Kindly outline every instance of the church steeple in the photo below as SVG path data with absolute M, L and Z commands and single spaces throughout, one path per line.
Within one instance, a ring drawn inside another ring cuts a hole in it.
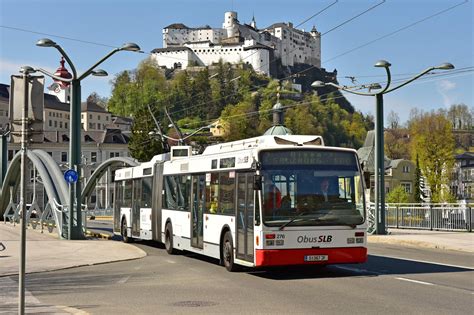
M 256 23 L 254 15 L 253 14 L 252 22 L 251 20 L 250 26 L 254 28 L 255 29 L 257 29 Z
M 72 78 L 72 74 L 65 68 L 65 62 L 64 57 L 61 57 L 60 63 L 60 67 L 58 68 L 54 74 L 55 75 L 61 77 L 61 78 L 70 79 Z M 69 85 L 69 83 L 58 80 L 53 80 L 57 83 L 63 87 L 68 87 Z
M 70 99 L 70 88 L 69 90 L 70 83 L 54 79 L 54 83 L 47 87 L 49 91 L 48 93 L 57 96 L 60 101 L 64 103 L 69 103 Z M 58 67 L 54 75 L 65 79 L 72 79 L 72 74 L 66 69 L 65 65 L 65 61 L 63 56 L 60 61 L 60 67 Z

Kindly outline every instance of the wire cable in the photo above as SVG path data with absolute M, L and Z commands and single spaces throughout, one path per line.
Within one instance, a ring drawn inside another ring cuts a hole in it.
M 327 31 L 321 34 L 321 36 L 323 36 L 329 33 L 346 24 L 365 14 L 386 2 L 386 0 L 382 0 L 381 2 L 369 8 L 355 16 L 339 24 Z

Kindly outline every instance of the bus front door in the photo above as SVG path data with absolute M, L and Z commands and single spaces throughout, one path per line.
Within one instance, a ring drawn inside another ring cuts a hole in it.
M 205 174 L 200 174 L 192 177 L 192 199 L 191 224 L 191 246 L 202 249 L 203 247 L 203 216 L 205 204 L 205 188 L 206 190 L 205 181 Z
M 236 229 L 237 233 L 236 240 L 236 248 L 237 250 L 236 257 L 246 261 L 253 262 L 254 258 L 254 206 L 254 190 L 253 185 L 254 173 L 238 173 L 237 180 L 237 198 Z

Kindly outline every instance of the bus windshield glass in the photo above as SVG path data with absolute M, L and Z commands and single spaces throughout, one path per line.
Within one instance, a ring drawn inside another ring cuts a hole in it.
M 268 226 L 279 226 L 283 228 L 287 226 L 306 226 L 345 225 L 353 227 L 363 223 L 365 219 L 365 212 L 362 181 L 359 166 L 354 152 L 323 150 L 308 150 L 300 149 L 296 150 L 264 151 L 260 152 L 261 174 L 263 178 L 262 191 L 262 203 L 263 223 Z

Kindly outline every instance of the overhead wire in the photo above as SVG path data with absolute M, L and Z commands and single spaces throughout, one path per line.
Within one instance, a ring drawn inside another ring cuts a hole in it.
M 361 16 L 370 11 L 381 5 L 387 1 L 385 0 L 383 0 L 379 3 L 378 3 L 362 12 L 351 18 L 339 24 L 325 32 L 320 35 L 323 36 L 337 29 Z
M 445 13 L 451 10 L 468 2 L 468 0 L 466 0 L 462 2 L 449 7 L 445 9 L 428 16 L 422 19 L 416 21 L 407 25 L 396 30 L 374 39 L 356 47 L 349 50 L 325 61 L 324 63 L 331 61 L 350 53 L 359 49 L 365 47 L 378 41 L 394 35 L 407 29 L 428 20 Z
M 387 34 L 363 44 L 343 53 L 325 61 L 324 63 L 328 62 L 347 54 L 385 38 L 393 35 L 406 29 L 416 25 L 434 17 L 442 14 L 470 1 L 466 0 L 465 1 L 449 7 L 443 10 L 405 26 Z M 117 46 L 110 45 L 89 41 L 74 38 L 70 37 L 52 34 L 38 32 L 19 28 L 2 25 L 0 27 L 14 30 L 39 34 L 61 38 L 80 42 L 90 44 L 114 48 Z M 352 18 L 335 27 L 340 27 L 348 22 L 353 20 L 361 15 L 366 13 L 378 6 L 384 3 L 386 1 L 382 1 Z M 308 68 L 281 79 L 278 80 L 282 81 L 301 74 L 315 67 L 316 66 L 312 66 Z M 299 26 L 305 23 L 313 17 L 313 16 L 297 25 Z M 336 1 L 321 11 L 325 10 L 336 3 Z M 210 103 L 208 101 L 207 103 L 199 104 L 198 105 L 202 106 Z M 265 85 L 261 85 L 256 87 L 257 89 Z M 327 34 L 331 30 L 330 30 L 324 33 Z M 180 111 L 178 111 L 170 113 L 176 113 Z M 150 55 L 150 53 L 145 53 Z M 292 52 L 290 51 L 288 54 Z
M 338 2 L 338 0 L 335 1 L 327 6 L 321 10 L 312 15 L 294 27 L 297 28 L 302 25 L 304 25 L 304 24 L 322 13 L 327 10 Z
M 338 26 L 337 27 L 341 26 L 370 11 L 374 9 L 385 2 L 384 0 L 379 3 L 369 8 L 346 21 L 345 21 Z M 310 17 L 306 19 L 295 27 L 296 28 L 304 24 L 311 19 L 325 11 L 337 3 L 339 1 L 335 1 L 321 10 L 314 14 Z M 283 78 L 277 80 L 281 81 L 280 82 L 291 78 L 296 77 L 300 74 L 307 71 L 308 69 L 300 71 Z M 210 104 L 210 102 L 200 104 L 196 105 L 183 109 L 171 112 L 170 114 L 175 114 L 180 112 L 185 111 L 190 108 L 192 108 L 203 105 Z M 253 70 L 256 71 L 262 68 L 278 61 L 278 59 L 268 61 L 255 69 Z M 283 55 L 287 56 L 299 48 L 295 48 L 290 50 Z M 253 87 L 255 88 L 251 90 L 254 91 L 263 86 L 264 84 Z M 236 92 L 230 95 L 231 96 L 235 95 L 239 92 Z M 231 80 L 239 79 L 237 77 Z M 246 57 L 247 58 L 253 54 Z M 315 66 L 310 67 L 314 68 Z M 256 52 L 252 53 L 255 54 Z
M 437 77 L 433 78 L 434 77 L 422 77 L 412 84 L 420 84 L 425 83 L 442 80 L 448 77 L 453 76 L 459 76 L 468 75 L 469 73 L 474 74 L 474 69 L 467 70 L 458 73 L 452 74 L 448 72 L 444 73 L 439 73 Z M 258 110 L 246 113 L 238 114 L 225 117 L 226 119 L 239 117 L 246 116 L 251 116 L 262 113 L 269 112 L 273 110 L 272 108 L 264 110 Z M 289 105 L 283 106 L 286 108 L 290 108 L 300 106 L 309 105 L 315 103 L 319 101 L 308 101 L 304 102 L 299 102 Z M 341 94 L 330 99 L 334 100 L 342 98 L 352 93 L 342 90 L 338 90 Z M 220 118 L 218 117 L 201 121 L 200 123 L 212 122 Z M 360 86 L 355 86 L 353 90 L 359 90 L 363 89 L 367 87 L 365 84 L 364 88 L 361 84 Z M 324 94 L 318 95 L 319 98 L 330 95 L 333 91 Z

